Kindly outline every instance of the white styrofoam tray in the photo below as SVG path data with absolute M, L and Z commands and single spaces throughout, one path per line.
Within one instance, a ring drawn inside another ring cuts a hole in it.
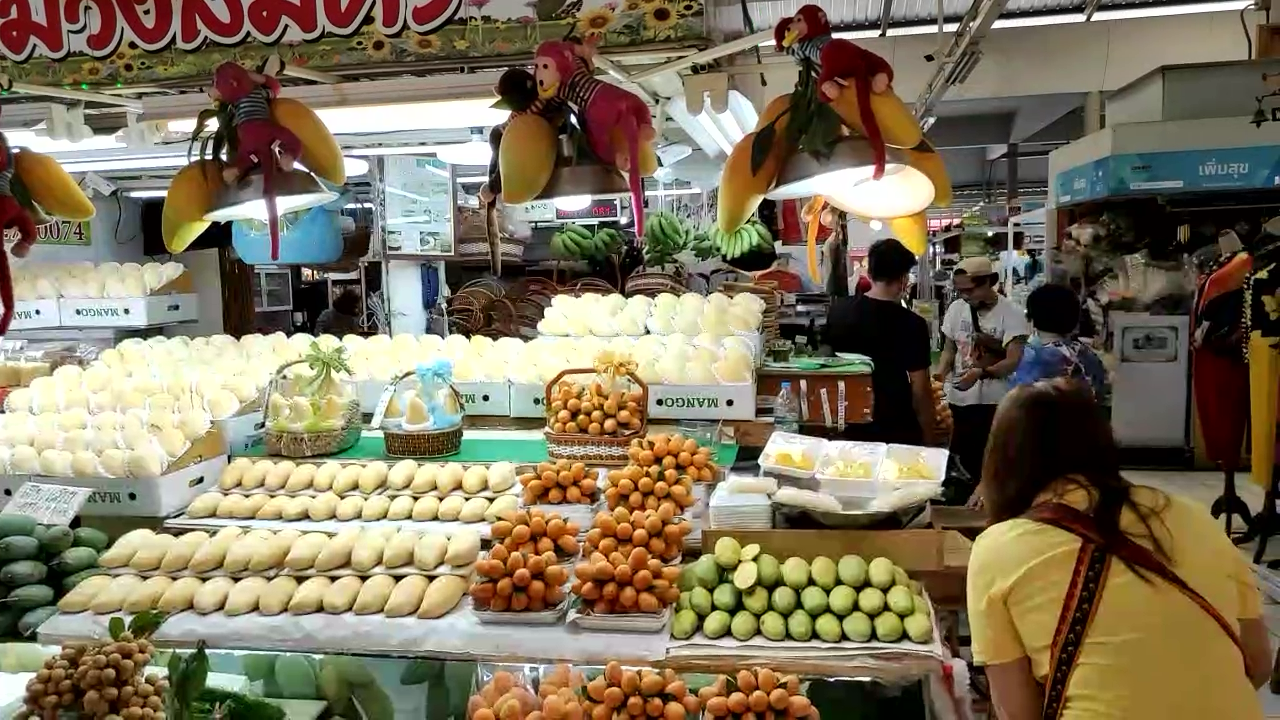
M 759 467 L 766 472 L 798 478 L 812 478 L 815 473 L 815 469 L 805 470 L 779 465 L 773 462 L 776 453 L 783 450 L 800 454 L 805 459 L 810 461 L 812 467 L 816 469 L 818 461 L 823 453 L 826 441 L 820 438 L 785 432 L 775 431 L 770 436 L 758 460 Z
M 159 644 L 190 646 L 202 639 L 217 637 L 219 649 L 286 652 L 357 653 L 369 655 L 427 656 L 474 661 L 523 662 L 532 658 L 599 666 L 613 660 L 638 664 L 663 660 L 670 638 L 663 634 L 649 634 L 579 631 L 561 624 L 542 626 L 523 625 L 508 627 L 481 623 L 474 615 L 469 598 L 464 597 L 456 608 L 440 618 L 424 620 L 415 617 L 389 618 L 383 615 L 326 614 L 264 616 L 256 612 L 232 617 L 219 613 L 203 615 L 190 611 L 170 615 L 153 638 Z M 55 643 L 106 638 L 110 615 L 79 614 L 57 614 L 39 628 L 40 641 Z

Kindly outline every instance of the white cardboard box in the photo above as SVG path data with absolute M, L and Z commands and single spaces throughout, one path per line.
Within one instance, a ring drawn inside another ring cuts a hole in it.
M 21 330 L 51 328 L 60 326 L 60 314 L 59 301 L 55 299 L 42 299 L 15 302 L 14 311 L 10 329 L 15 330 Z
M 733 385 L 681 385 L 649 384 L 648 411 L 650 419 L 676 420 L 753 420 L 756 415 L 756 387 L 754 383 Z
M 511 408 L 509 384 L 505 382 L 475 382 L 471 383 L 454 383 L 461 395 L 466 414 L 472 416 L 494 416 L 509 417 Z
M 65 327 L 140 327 L 164 325 L 197 319 L 197 295 L 184 293 L 131 298 L 109 299 L 59 299 L 61 324 Z
M 221 473 L 227 464 L 227 456 L 219 455 L 154 479 L 53 477 L 26 475 L 0 475 L 0 506 L 6 503 L 19 486 L 29 481 L 94 488 L 80 514 L 87 516 L 167 517 L 183 510 L 197 495 L 216 488 Z
M 540 418 L 545 417 L 545 386 L 541 384 L 534 384 L 512 383 L 510 387 L 510 417 L 517 418 Z
M 242 454 L 263 439 L 265 432 L 265 422 L 263 413 L 259 410 L 238 416 L 215 421 L 216 425 L 225 439 L 225 451 L 232 455 Z

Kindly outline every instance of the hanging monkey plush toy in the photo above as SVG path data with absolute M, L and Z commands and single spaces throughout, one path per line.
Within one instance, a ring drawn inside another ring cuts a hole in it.
M 539 46 L 535 58 L 535 78 L 539 95 L 543 99 L 558 98 L 570 104 L 576 111 L 579 123 L 586 133 L 589 145 L 597 157 L 626 173 L 632 198 L 636 236 L 643 236 L 644 226 L 640 153 L 642 146 L 648 147 L 656 135 L 648 105 L 634 94 L 592 77 L 590 48 L 579 43 L 566 41 L 546 41 Z
M 893 71 L 888 62 L 881 57 L 847 40 L 833 38 L 831 28 L 825 12 L 815 4 L 800 7 L 794 16 L 782 19 L 775 29 L 776 48 L 795 58 L 813 63 L 818 69 L 817 83 L 824 103 L 833 100 L 844 90 L 844 80 L 854 85 L 860 116 L 875 154 L 875 166 L 874 179 L 880 179 L 884 173 L 886 149 L 878 122 L 873 113 L 870 102 L 871 93 L 880 94 L 889 89 L 893 79 Z
M 279 93 L 281 87 L 275 78 L 250 71 L 234 62 L 226 62 L 216 69 L 213 84 L 209 92 L 210 97 L 231 107 L 237 143 L 232 165 L 224 173 L 224 180 L 230 184 L 238 182 L 254 169 L 259 168 L 263 175 L 264 198 L 267 208 L 272 260 L 279 258 L 279 223 L 274 182 L 277 170 L 290 171 L 302 150 L 301 141 L 293 132 L 274 121 L 271 115 L 271 103 Z
M 19 258 L 25 257 L 37 238 L 37 230 L 29 210 L 21 205 L 14 196 L 11 187 L 15 172 L 14 155 L 5 137 L 0 133 L 0 233 L 11 228 L 16 230 L 19 237 L 12 249 L 12 253 Z M 0 300 L 3 304 L 3 312 L 0 316 L 0 335 L 6 334 L 12 320 L 15 300 L 8 254 L 0 245 Z

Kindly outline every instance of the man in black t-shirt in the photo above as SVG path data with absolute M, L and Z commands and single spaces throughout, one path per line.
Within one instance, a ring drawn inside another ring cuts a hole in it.
M 896 239 L 884 239 L 872 244 L 866 264 L 872 284 L 870 291 L 853 298 L 838 298 L 832 302 L 823 341 L 837 352 L 859 353 L 870 357 L 875 365 L 872 377 L 874 400 L 872 424 L 850 426 L 847 435 L 854 439 L 920 445 L 931 441 L 935 417 L 929 371 L 931 362 L 929 333 L 926 320 L 902 305 L 902 298 L 908 287 L 910 271 L 918 264 L 915 255 Z

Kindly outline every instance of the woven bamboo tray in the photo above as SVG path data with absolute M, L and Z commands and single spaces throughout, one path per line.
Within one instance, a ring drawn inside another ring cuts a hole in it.
M 625 432 L 615 436 L 591 435 L 585 432 L 569 433 L 556 433 L 549 426 L 544 432 L 549 457 L 553 459 L 564 459 L 599 465 L 625 465 L 630 461 L 627 452 L 632 439 L 644 436 L 647 428 L 648 387 L 646 383 L 630 370 L 625 376 L 641 391 L 641 399 L 639 403 L 641 424 L 638 430 Z M 544 392 L 545 408 L 551 408 L 553 391 L 564 378 L 571 375 L 597 375 L 595 368 L 563 369 L 546 384 Z M 548 425 L 554 419 L 548 416 Z
M 408 430 L 383 428 L 384 449 L 387 455 L 394 457 L 409 458 L 437 458 L 455 454 L 460 450 L 463 434 L 463 428 L 461 424 L 453 428 L 438 430 Z M 402 374 L 389 384 L 390 393 L 385 392 L 374 415 L 375 425 L 379 424 L 396 388 L 400 383 L 414 375 L 413 370 Z M 450 382 L 450 389 L 453 393 L 465 418 L 465 406 L 461 395 Z

